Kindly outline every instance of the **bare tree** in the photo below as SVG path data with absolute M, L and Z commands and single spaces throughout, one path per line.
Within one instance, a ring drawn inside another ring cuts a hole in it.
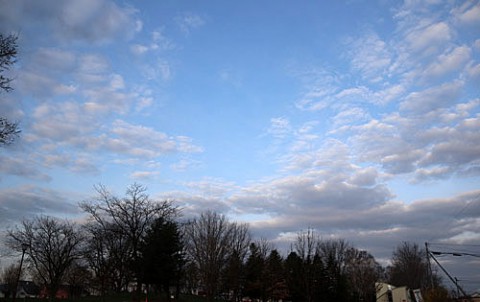
M 12 249 L 20 250 L 25 243 L 28 247 L 26 251 L 27 257 L 26 262 L 30 267 L 34 269 L 34 274 L 40 277 L 47 289 L 50 299 L 53 299 L 67 271 L 74 262 L 81 257 L 81 245 L 83 241 L 83 237 L 76 229 L 74 224 L 66 221 L 61 221 L 51 217 L 44 216 L 29 220 L 24 220 L 21 226 L 7 232 L 9 239 L 8 244 Z
M 3 117 L 0 117 L 0 145 L 8 145 L 12 143 L 18 135 L 20 131 L 18 127 L 18 123 L 9 121 L 9 120 Z
M 10 84 L 12 79 L 8 77 L 3 75 L 5 71 L 8 71 L 12 65 L 16 62 L 17 48 L 17 36 L 13 35 L 9 35 L 5 36 L 2 34 L 0 34 L 0 90 L 8 92 L 12 90 Z M 20 132 L 18 127 L 18 123 L 10 121 L 6 118 L 0 116 L 0 145 L 7 145 L 13 142 Z
M 93 223 L 89 223 L 84 226 L 89 239 L 85 246 L 84 256 L 94 274 L 91 288 L 99 292 L 103 298 L 108 289 L 112 289 L 117 292 L 119 292 L 127 287 L 129 281 L 132 277 L 128 263 L 128 256 L 126 252 L 128 249 L 128 240 L 121 233 L 116 231 L 113 227 L 108 229 L 104 229 L 97 224 Z
M 259 253 L 263 259 L 267 259 L 268 255 L 270 254 L 273 249 L 274 251 L 274 246 L 267 238 L 263 237 L 259 238 L 261 239 L 255 240 L 255 244 L 257 248 Z
M 327 266 L 330 265 L 332 270 L 339 273 L 343 274 L 345 271 L 347 257 L 347 253 L 351 248 L 349 243 L 342 239 L 333 239 L 329 240 L 324 240 L 320 241 L 317 247 L 317 252 Z
M 307 302 L 316 300 L 320 286 L 323 272 L 323 267 L 321 261 L 317 256 L 318 247 L 320 243 L 320 238 L 316 232 L 312 228 L 308 228 L 307 230 L 299 232 L 292 248 L 292 252 L 288 263 L 293 267 L 289 268 L 295 273 L 297 279 L 294 284 L 291 285 L 292 292 L 296 292 Z M 293 279 L 291 275 L 289 279 Z
M 359 250 L 355 248 L 349 248 L 346 253 L 346 274 L 349 281 L 349 288 L 352 295 L 361 301 L 371 301 L 376 294 L 375 286 L 375 282 L 381 280 L 383 273 L 383 269 L 373 256 L 366 251 Z
M 0 34 L 0 89 L 8 92 L 12 89 L 10 85 L 12 79 L 4 76 L 2 73 L 10 69 L 11 66 L 16 63 L 17 50 L 18 44 L 17 46 L 17 41 L 18 37 L 12 34 L 5 36 L 2 34 Z
M 421 288 L 423 289 L 428 286 L 428 264 L 425 250 L 421 249 L 417 243 L 408 242 L 404 242 L 395 249 L 392 255 L 392 264 L 389 270 L 389 282 L 396 286 L 406 286 L 413 289 Z
M 247 224 L 238 224 L 234 223 L 232 226 L 232 243 L 230 255 L 228 257 L 226 268 L 223 274 L 224 288 L 225 292 L 231 293 L 231 298 L 233 301 L 237 301 L 239 297 L 241 289 L 243 286 L 244 266 L 251 239 L 249 229 Z
M 64 280 L 69 287 L 69 293 L 70 298 L 77 298 L 81 296 L 83 292 L 89 284 L 92 276 L 90 271 L 88 267 L 84 261 L 75 261 L 67 270 Z
M 14 263 L 4 268 L 0 277 L 0 281 L 1 283 L 6 285 L 7 287 L 6 297 L 10 297 L 9 296 L 14 294 L 16 290 L 17 283 L 17 279 L 18 279 L 22 278 L 23 272 L 23 268 L 21 272 L 20 273 L 19 270 L 20 269 L 19 264 Z
M 293 249 L 300 258 L 304 261 L 313 261 L 313 258 L 317 250 L 317 246 L 320 244 L 320 239 L 313 229 L 309 228 L 306 231 L 298 232 L 296 240 L 293 245 Z
M 320 242 L 317 248 L 317 253 L 322 260 L 324 265 L 326 286 L 328 289 L 327 295 L 328 299 L 340 301 L 345 299 L 348 292 L 346 276 L 346 268 L 347 252 L 351 247 L 349 243 L 342 239 L 334 239 L 330 240 L 325 240 Z
M 138 277 L 138 267 L 140 243 L 148 228 L 158 217 L 167 220 L 173 219 L 178 213 L 177 208 L 169 201 L 158 202 L 151 200 L 147 193 L 146 187 L 136 183 L 127 188 L 125 197 L 121 198 L 110 193 L 104 185 L 95 186 L 97 195 L 93 200 L 80 203 L 81 208 L 90 215 L 90 219 L 87 230 L 94 240 L 90 242 L 90 247 L 100 253 L 96 255 L 96 259 L 90 257 L 90 261 L 96 261 L 98 277 L 103 278 L 100 273 L 107 268 L 98 266 L 109 265 L 113 270 L 108 273 L 117 272 L 116 280 L 120 282 L 117 286 L 117 290 L 122 290 L 129 280 L 129 276 L 133 274 Z
M 223 272 L 227 265 L 228 261 L 234 252 L 241 254 L 244 253 L 243 249 L 248 247 L 249 239 L 247 225 L 239 225 L 229 222 L 225 216 L 212 211 L 208 211 L 201 214 L 199 218 L 193 220 L 186 224 L 185 229 L 186 250 L 190 260 L 197 268 L 201 285 L 204 287 L 206 294 L 209 299 L 213 299 L 218 292 L 221 284 L 221 277 Z

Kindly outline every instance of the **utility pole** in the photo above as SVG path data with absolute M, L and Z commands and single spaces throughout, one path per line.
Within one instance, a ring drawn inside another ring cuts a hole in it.
M 460 291 L 463 295 L 464 297 L 468 299 L 468 296 L 461 286 L 460 286 L 456 280 L 456 278 L 454 279 L 439 262 L 434 256 L 432 252 L 430 250 L 430 256 L 448 277 L 456 286 L 457 287 L 457 291 Z
M 434 286 L 433 275 L 431 266 L 430 257 L 430 252 L 428 246 L 428 242 L 425 242 L 426 254 L 428 267 L 428 271 L 431 287 L 433 290 Z
M 28 247 L 28 244 L 24 243 L 23 242 L 21 246 L 22 248 L 22 254 L 19 269 L 15 285 L 13 297 L 12 302 L 15 302 L 18 289 L 19 280 L 21 275 L 22 270 L 22 266 L 24 258 L 25 253 Z

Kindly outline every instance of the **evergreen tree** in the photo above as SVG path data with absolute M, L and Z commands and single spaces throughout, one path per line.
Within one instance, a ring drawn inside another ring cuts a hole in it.
M 171 297 L 170 286 L 175 286 L 179 289 L 179 284 L 184 263 L 183 250 L 183 246 L 178 226 L 175 222 L 166 220 L 162 218 L 158 218 L 154 222 L 152 226 L 147 230 L 146 235 L 140 246 L 140 254 L 141 252 L 140 265 L 142 278 L 145 283 L 155 285 L 164 291 L 168 301 Z
M 265 263 L 265 259 L 259 248 L 258 244 L 252 243 L 250 245 L 250 254 L 247 259 L 246 266 L 246 281 L 245 286 L 244 295 L 249 297 L 253 299 L 261 299 L 263 300 L 266 296 L 266 292 L 264 278 Z

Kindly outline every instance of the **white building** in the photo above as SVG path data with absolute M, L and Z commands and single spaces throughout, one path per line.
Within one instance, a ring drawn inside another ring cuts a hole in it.
M 423 302 L 423 298 L 419 289 L 412 290 L 404 286 L 400 287 L 396 287 L 386 283 L 375 283 L 376 291 L 376 301 L 379 302 Z

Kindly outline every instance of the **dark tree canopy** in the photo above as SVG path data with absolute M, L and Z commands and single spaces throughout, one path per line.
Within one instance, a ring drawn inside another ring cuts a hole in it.
M 256 243 L 250 243 L 250 252 L 245 265 L 246 267 L 246 276 L 245 287 L 244 291 L 246 296 L 255 299 L 264 299 L 266 295 L 265 271 L 266 261 L 266 256 L 262 253 L 260 245 Z
M 163 290 L 168 301 L 171 297 L 170 292 L 170 286 L 176 285 L 179 289 L 179 284 L 184 264 L 183 245 L 179 228 L 177 223 L 161 218 L 157 218 L 153 223 L 151 227 L 147 230 L 146 235 L 140 246 L 140 255 L 139 265 L 141 269 L 143 281 L 147 284 L 155 285 Z

